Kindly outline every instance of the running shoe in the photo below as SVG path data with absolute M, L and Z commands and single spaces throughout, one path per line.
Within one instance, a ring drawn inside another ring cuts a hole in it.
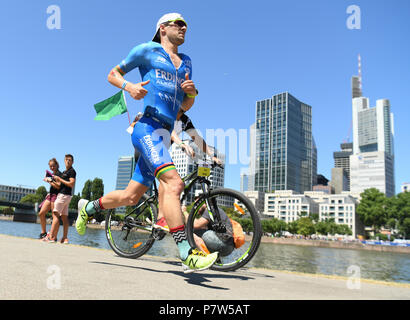
M 79 235 L 84 235 L 86 231 L 86 227 L 88 220 L 88 214 L 87 214 L 85 209 L 89 201 L 85 199 L 80 199 L 78 203 L 78 215 L 75 226 L 77 231 Z
M 47 232 L 43 233 L 40 233 L 39 238 L 40 239 L 42 239 L 47 236 Z
M 48 234 L 42 239 L 40 240 L 43 242 L 51 243 L 55 243 L 58 241 L 55 239 L 51 239 L 50 234 Z
M 200 271 L 205 270 L 209 268 L 214 264 L 218 257 L 218 252 L 215 252 L 207 255 L 201 251 L 197 249 L 193 249 L 191 253 L 185 261 L 182 261 L 183 272 L 186 273 L 191 273 L 195 271 Z
M 62 238 L 60 241 L 60 243 L 65 244 L 69 244 L 68 238 Z
M 169 232 L 170 230 L 164 217 L 163 217 L 157 221 L 153 226 L 153 227 L 158 229 L 158 228 L 164 231 Z

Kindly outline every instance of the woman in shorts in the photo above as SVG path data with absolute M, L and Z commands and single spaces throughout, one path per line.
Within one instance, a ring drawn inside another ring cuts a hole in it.
M 47 212 L 51 211 L 52 212 L 54 208 L 54 203 L 58 195 L 61 184 L 60 182 L 55 181 L 54 177 L 55 176 L 59 176 L 62 174 L 59 170 L 59 166 L 58 162 L 55 158 L 49 159 L 49 167 L 54 176 L 47 177 L 42 180 L 50 184 L 50 189 L 44 201 L 39 206 L 40 210 L 39 215 L 41 227 L 41 232 L 39 238 L 42 239 L 47 236 L 46 227 L 46 216 Z

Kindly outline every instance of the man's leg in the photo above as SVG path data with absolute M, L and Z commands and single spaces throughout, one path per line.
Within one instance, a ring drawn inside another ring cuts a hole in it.
M 85 232 L 86 228 L 86 224 L 89 218 L 93 216 L 97 212 L 99 212 L 105 209 L 111 209 L 116 208 L 122 206 L 131 206 L 137 204 L 139 200 L 142 196 L 149 188 L 145 185 L 134 180 L 130 180 L 130 181 L 126 189 L 122 190 L 117 190 L 113 191 L 102 197 L 94 201 L 89 201 L 88 203 L 84 204 L 82 208 L 79 208 L 80 212 L 76 222 L 76 226 L 77 232 L 82 236 Z
M 163 214 L 169 226 L 171 235 L 172 235 L 178 247 L 181 259 L 183 263 L 184 272 L 191 272 L 195 270 L 203 270 L 211 267 L 218 257 L 218 253 L 206 255 L 201 251 L 197 251 L 191 247 L 188 241 L 185 229 L 184 220 L 181 209 L 180 202 L 180 195 L 183 190 L 184 184 L 175 169 L 164 172 L 159 178 L 160 182 L 159 193 L 159 209 Z
M 68 210 L 69 204 L 71 201 L 72 196 L 68 196 L 65 200 L 65 206 L 62 212 L 61 217 L 63 224 L 63 236 L 62 238 L 63 242 L 66 238 L 67 240 L 69 224 L 68 215 Z
M 191 251 L 191 247 L 186 237 L 184 221 L 180 205 L 180 195 L 183 190 L 184 185 L 176 170 L 172 169 L 162 174 L 159 179 L 160 183 L 158 191 L 159 193 L 159 210 L 163 215 L 167 222 L 171 233 L 179 249 L 181 259 L 186 260 Z
M 69 224 L 68 215 L 63 214 L 61 217 L 63 224 L 63 235 L 62 240 L 67 239 L 68 231 Z
M 57 238 L 58 233 L 60 225 L 59 219 L 60 215 L 57 211 L 53 211 L 52 216 L 53 216 L 52 225 L 50 231 L 50 240 L 56 240 Z

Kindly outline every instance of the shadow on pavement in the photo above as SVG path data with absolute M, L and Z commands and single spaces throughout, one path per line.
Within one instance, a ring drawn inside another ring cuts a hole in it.
M 213 286 L 205 283 L 212 282 L 208 279 L 225 279 L 248 280 L 253 280 L 254 278 L 246 275 L 235 272 L 231 273 L 222 272 L 216 273 L 205 273 L 208 271 L 203 271 L 186 274 L 182 271 L 168 270 L 160 270 L 135 266 L 126 265 L 100 261 L 90 261 L 90 263 L 106 265 L 136 269 L 148 271 L 158 273 L 162 273 L 173 274 L 185 278 L 185 281 L 189 284 L 196 285 L 212 289 L 225 290 L 230 290 L 229 288 Z M 167 264 L 179 267 L 181 267 L 181 263 L 176 261 L 163 261 L 153 260 L 153 261 Z M 152 260 L 144 258 L 138 260 Z

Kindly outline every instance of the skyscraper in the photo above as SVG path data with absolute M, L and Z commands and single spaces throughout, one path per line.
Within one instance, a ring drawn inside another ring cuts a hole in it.
M 345 172 L 347 180 L 347 182 L 346 189 L 343 189 L 343 191 L 349 191 L 350 189 L 350 157 L 353 153 L 353 143 L 349 143 L 345 142 L 347 143 L 343 143 L 339 146 L 341 147 L 341 151 L 337 151 L 333 153 L 334 161 L 334 168 L 342 168 Z M 343 171 L 340 176 L 343 177 Z M 334 172 L 338 172 L 340 171 L 336 171 Z
M 370 108 L 369 98 L 361 97 L 361 85 L 359 91 L 354 87 L 358 85 L 353 76 L 352 83 L 352 89 L 353 95 L 352 104 L 353 154 L 349 156 L 350 166 L 350 191 L 360 193 L 366 189 L 374 187 L 385 193 L 388 197 L 395 195 L 394 176 L 394 123 L 389 100 L 385 99 L 380 99 L 376 101 L 376 107 Z M 354 95 L 357 90 L 360 96 Z
M 240 190 L 242 193 L 246 191 L 248 191 L 249 181 L 249 177 L 248 173 L 242 172 L 240 175 Z
M 315 158 L 316 152 L 312 135 L 312 117 L 311 106 L 301 102 L 287 92 L 284 92 L 273 96 L 272 98 L 261 100 L 256 102 L 256 136 L 255 165 L 254 190 L 258 191 L 269 192 L 273 190 L 293 190 L 299 194 L 312 189 L 313 181 L 316 174 L 316 162 Z
M 393 143 L 393 137 L 394 133 L 393 126 L 393 115 L 390 111 L 391 108 L 389 100 L 385 99 L 380 99 L 376 101 L 376 107 L 370 108 L 369 98 L 359 97 L 352 100 L 353 118 L 353 153 L 357 154 L 361 152 L 385 151 L 389 156 L 394 156 Z
M 116 186 L 116 190 L 124 190 L 128 185 L 130 180 L 131 180 L 135 167 L 135 163 L 134 156 L 121 156 L 118 161 L 117 175 Z M 116 209 L 116 213 L 125 213 L 125 207 L 120 207 Z

